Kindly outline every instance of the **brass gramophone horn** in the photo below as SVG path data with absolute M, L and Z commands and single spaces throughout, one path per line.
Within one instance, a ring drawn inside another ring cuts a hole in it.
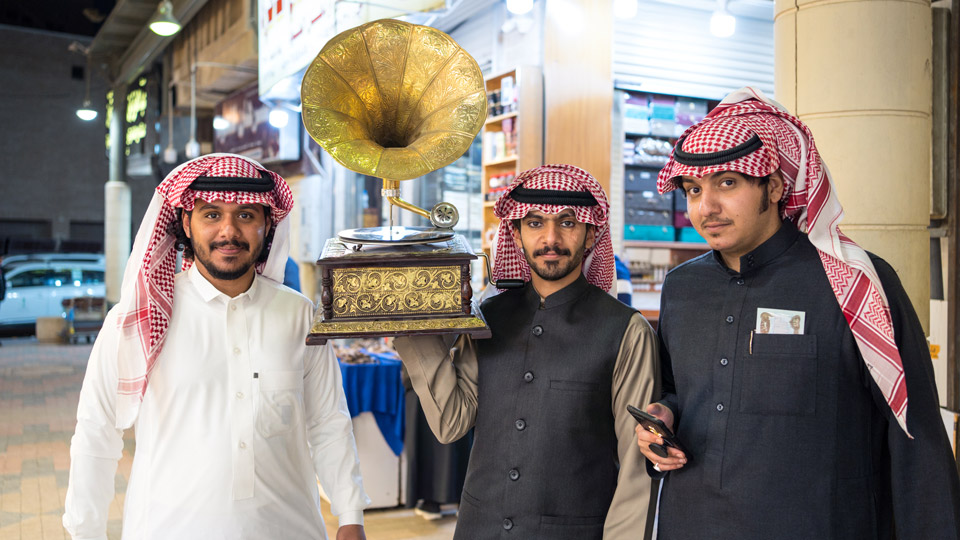
M 431 219 L 435 225 L 451 227 L 449 211 L 457 212 L 452 205 L 429 212 L 399 198 L 399 181 L 417 178 L 453 162 L 468 149 L 486 118 L 486 94 L 482 74 L 476 61 L 446 34 L 433 28 L 391 19 L 383 19 L 364 24 L 341 33 L 329 40 L 309 67 L 303 79 L 301 91 L 303 121 L 308 132 L 336 161 L 354 172 L 383 178 L 385 195 L 391 203 Z

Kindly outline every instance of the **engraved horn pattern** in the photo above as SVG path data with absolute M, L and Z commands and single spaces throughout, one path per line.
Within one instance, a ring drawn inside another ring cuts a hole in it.
M 486 118 L 486 95 L 482 74 L 475 60 L 451 38 L 440 30 L 391 19 L 384 19 L 365 24 L 338 34 L 327 43 L 309 67 L 302 81 L 302 118 L 308 133 L 340 164 L 358 173 L 394 180 L 413 179 L 452 163 L 468 149 Z

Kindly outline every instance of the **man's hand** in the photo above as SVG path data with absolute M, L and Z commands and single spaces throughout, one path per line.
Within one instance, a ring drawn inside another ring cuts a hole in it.
M 362 525 L 345 525 L 338 528 L 336 540 L 366 540 L 364 529 Z
M 663 439 L 646 430 L 639 424 L 636 428 L 639 446 L 643 455 L 649 460 L 655 464 L 655 468 L 663 472 L 682 468 L 687 461 L 686 457 L 683 452 L 675 448 L 667 447 L 668 457 L 664 458 L 653 452 L 650 448 L 650 444 L 663 444 Z M 674 416 L 670 409 L 658 403 L 652 403 L 646 407 L 646 412 L 661 420 L 672 432 L 674 428 Z

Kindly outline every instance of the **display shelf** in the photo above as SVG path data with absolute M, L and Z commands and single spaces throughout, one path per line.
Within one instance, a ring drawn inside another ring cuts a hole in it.
M 541 69 L 533 66 L 523 66 L 486 79 L 486 87 L 488 98 L 488 117 L 482 129 L 483 145 L 482 164 L 483 228 L 481 245 L 483 250 L 489 255 L 499 221 L 494 214 L 495 199 L 487 200 L 489 193 L 508 184 L 522 171 L 542 164 L 543 154 L 543 86 Z

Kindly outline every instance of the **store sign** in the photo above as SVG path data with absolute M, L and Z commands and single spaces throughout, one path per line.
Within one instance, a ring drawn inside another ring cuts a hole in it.
M 328 40 L 338 33 L 361 24 L 377 19 L 397 17 L 414 12 L 439 10 L 446 6 L 445 0 L 379 0 L 375 2 L 366 2 L 331 0 L 258 0 L 259 94 L 264 97 L 282 80 L 304 70 L 317 55 Z
M 142 77 L 128 90 L 125 120 L 125 152 L 129 157 L 132 148 L 134 153 L 144 153 L 142 144 L 147 134 L 147 124 L 146 120 L 148 103 L 147 82 L 146 77 Z
M 265 163 L 271 163 L 285 161 L 295 161 L 300 159 L 300 129 L 301 121 L 298 113 L 284 107 L 275 110 L 286 115 L 286 124 L 279 128 L 270 124 L 269 115 L 274 109 L 262 103 L 259 98 L 257 85 L 252 85 L 228 98 L 215 107 L 215 116 L 213 146 L 214 152 L 222 152 L 240 154 Z
M 275 85 L 283 79 L 305 68 L 316 56 L 322 47 L 335 33 L 335 0 L 258 0 L 259 63 L 259 95 L 265 94 Z

